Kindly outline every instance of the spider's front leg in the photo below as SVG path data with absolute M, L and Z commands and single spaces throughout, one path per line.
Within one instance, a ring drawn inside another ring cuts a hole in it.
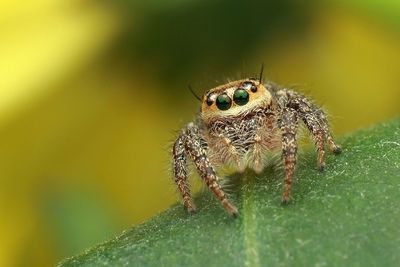
M 298 123 L 297 114 L 295 110 L 291 108 L 283 108 L 280 121 L 280 128 L 282 136 L 282 152 L 284 160 L 285 168 L 285 185 L 283 194 L 282 199 L 282 204 L 287 204 L 289 200 L 290 193 L 296 161 L 297 148 L 297 144 L 296 135 L 298 128 Z
M 195 213 L 196 209 L 191 197 L 190 192 L 189 186 L 187 182 L 187 173 L 186 169 L 187 167 L 186 163 L 185 150 L 185 137 L 182 133 L 175 142 L 173 148 L 174 172 L 175 182 L 179 190 L 183 200 L 184 208 L 185 206 L 190 214 Z
M 187 154 L 189 154 L 195 165 L 198 172 L 205 182 L 208 187 L 213 191 L 216 196 L 222 203 L 231 215 L 232 214 L 235 218 L 238 214 L 238 212 L 235 206 L 234 206 L 227 200 L 226 196 L 218 182 L 218 179 L 216 175 L 214 170 L 209 161 L 205 150 L 201 144 L 201 138 L 198 127 L 193 124 L 194 123 L 190 123 L 186 126 L 185 133 L 185 150 Z

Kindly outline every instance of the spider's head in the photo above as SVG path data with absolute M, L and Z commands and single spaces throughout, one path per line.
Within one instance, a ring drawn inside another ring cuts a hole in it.
M 271 102 L 272 98 L 269 92 L 262 84 L 259 80 L 253 78 L 249 78 L 228 83 L 214 88 L 206 92 L 202 101 L 202 108 L 201 112 L 203 121 L 208 122 L 216 118 L 224 118 L 235 117 L 241 114 L 245 114 L 251 112 L 254 108 L 261 107 L 267 107 Z

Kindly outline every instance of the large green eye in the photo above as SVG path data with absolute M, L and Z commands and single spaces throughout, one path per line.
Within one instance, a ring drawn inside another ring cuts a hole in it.
M 218 96 L 216 102 L 217 107 L 221 110 L 228 110 L 231 106 L 231 100 L 227 94 L 222 94 Z
M 249 95 L 247 91 L 243 89 L 238 89 L 234 92 L 234 96 L 233 97 L 235 102 L 239 105 L 245 105 L 249 100 Z

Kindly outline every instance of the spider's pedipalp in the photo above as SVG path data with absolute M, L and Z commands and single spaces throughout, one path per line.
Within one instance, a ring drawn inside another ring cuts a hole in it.
M 261 157 L 262 149 L 262 131 L 266 130 L 260 126 L 265 123 L 265 118 L 263 117 L 259 117 L 257 121 L 257 130 L 255 131 L 254 140 L 253 151 L 254 167 L 254 171 L 258 174 L 262 172 L 263 168 L 262 155 Z
M 222 133 L 219 133 L 218 136 L 220 138 L 220 142 L 223 143 L 227 150 L 230 156 L 233 160 L 236 165 L 237 169 L 239 172 L 243 172 L 244 170 L 244 165 L 242 159 L 237 150 L 235 146 L 233 145 L 231 140 Z

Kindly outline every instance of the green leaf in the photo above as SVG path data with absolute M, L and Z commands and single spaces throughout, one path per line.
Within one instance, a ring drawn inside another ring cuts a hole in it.
M 173 265 L 206 266 L 210 265 L 225 266 L 274 266 L 278 265 L 313 266 L 350 266 L 394 266 L 400 262 L 400 117 L 392 121 L 380 124 L 337 139 L 343 150 L 342 154 L 336 156 L 327 152 L 327 168 L 323 173 L 317 169 L 315 151 L 311 147 L 300 155 L 292 188 L 291 201 L 288 206 L 281 206 L 280 202 L 282 190 L 283 171 L 274 163 L 258 176 L 250 171 L 227 178 L 228 183 L 225 187 L 229 192 L 230 199 L 238 206 L 240 214 L 237 219 L 232 218 L 207 189 L 196 195 L 195 200 L 199 212 L 192 216 L 188 215 L 179 203 L 157 216 L 109 241 L 93 247 L 74 257 L 64 260 L 58 266 L 97 266 L 101 265 L 122 266 L 169 266 Z

